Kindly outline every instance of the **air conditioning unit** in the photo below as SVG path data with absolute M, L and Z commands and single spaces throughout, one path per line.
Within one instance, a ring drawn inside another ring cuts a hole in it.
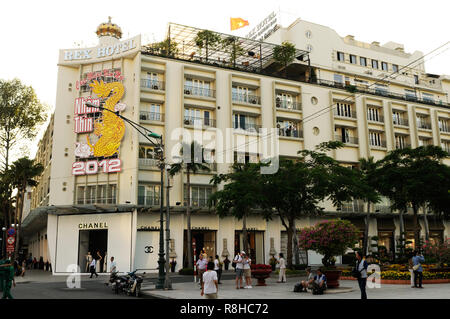
M 276 103 L 276 107 L 278 108 L 282 106 L 281 105 L 280 103 Z
M 190 95 L 191 94 L 190 90 L 186 90 L 183 92 L 187 95 Z
M 160 89 L 159 88 L 158 85 L 153 85 L 153 87 L 152 88 L 156 90 Z

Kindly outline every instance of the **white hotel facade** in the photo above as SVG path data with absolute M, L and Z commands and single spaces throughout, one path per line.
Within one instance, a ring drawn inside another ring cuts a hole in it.
M 37 186 L 30 195 L 30 210 L 24 213 L 25 247 L 35 257 L 51 261 L 53 273 L 66 273 L 70 264 L 77 264 L 85 271 L 85 254 L 99 250 L 102 256 L 114 256 L 121 271 L 140 269 L 147 272 L 156 271 L 159 246 L 160 173 L 152 144 L 127 123 L 117 154 L 95 157 L 86 141 L 95 148 L 108 133 L 113 140 L 120 135 L 118 126 L 94 128 L 94 123 L 102 114 L 85 106 L 85 102 L 98 103 L 98 97 L 89 85 L 95 80 L 123 83 L 124 93 L 116 106 L 121 115 L 164 137 L 167 163 L 173 163 L 177 145 L 182 138 L 182 128 L 194 137 L 194 129 L 203 136 L 203 143 L 214 163 L 209 164 L 211 169 L 191 176 L 192 228 L 197 249 L 204 247 L 208 255 L 232 258 L 235 249 L 242 249 L 242 222 L 232 217 L 220 218 L 206 204 L 208 196 L 216 190 L 209 182 L 215 173 L 227 173 L 233 160 L 256 161 L 265 157 L 255 146 L 259 144 L 276 145 L 281 157 L 294 157 L 300 149 L 311 149 L 321 142 L 337 139 L 345 143 L 345 147 L 330 153 L 344 165 L 356 166 L 359 158 L 373 156 L 378 160 L 395 148 L 433 144 L 450 151 L 450 77 L 425 73 L 424 64 L 415 63 L 408 68 L 402 68 L 424 55 L 419 52 L 405 53 L 402 45 L 390 42 L 384 45 L 356 41 L 352 36 L 341 37 L 331 28 L 298 19 L 286 28 L 270 21 L 265 42 L 238 38 L 245 52 L 234 62 L 215 51 L 208 53 L 195 47 L 192 41 L 199 29 L 170 24 L 168 31 L 172 44 L 177 43 L 177 53 L 172 55 L 142 43 L 140 35 L 122 41 L 120 28 L 108 21 L 98 27 L 99 45 L 92 48 L 61 50 L 58 63 L 58 78 L 55 113 L 40 145 L 36 160 L 44 163 L 46 168 Z M 247 219 L 251 257 L 258 263 L 267 263 L 273 253 L 286 252 L 287 233 L 279 220 L 266 221 L 256 213 Z M 177 271 L 186 261 L 186 174 L 182 173 L 171 179 L 170 204 L 171 260 L 177 260 Z M 399 234 L 398 213 L 390 211 L 388 201 L 374 206 L 369 226 L 369 236 L 379 236 L 380 243 L 393 251 Z M 324 202 L 325 214 L 319 218 L 304 218 L 297 221 L 297 228 L 312 225 L 319 220 L 338 217 L 350 220 L 363 230 L 365 206 L 356 201 L 338 208 Z M 279 44 L 287 39 L 298 48 L 298 59 L 287 68 L 288 80 L 271 59 L 272 43 Z M 437 219 L 429 215 L 428 229 L 431 240 L 444 240 L 450 232 L 450 221 Z M 320 264 L 320 256 L 310 253 L 301 256 L 310 264 Z M 408 239 L 412 239 L 412 216 L 406 215 L 405 224 Z M 259 128 L 275 128 L 275 136 L 258 132 Z M 420 217 L 421 235 L 425 237 L 425 223 Z M 228 151 L 228 158 L 219 159 Z M 349 87 L 358 88 L 351 93 Z

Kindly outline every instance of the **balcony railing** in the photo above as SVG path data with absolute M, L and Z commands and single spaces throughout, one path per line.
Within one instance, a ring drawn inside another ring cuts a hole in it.
M 278 135 L 280 136 L 298 138 L 303 138 L 303 131 L 295 129 L 283 128 L 279 128 L 278 131 Z
M 440 132 L 450 133 L 450 126 L 440 126 L 439 128 Z
M 261 125 L 253 124 L 245 123 L 247 124 L 239 124 L 238 127 L 234 127 L 235 130 L 244 130 L 250 132 L 254 132 L 258 133 L 262 126 Z
M 203 163 L 201 164 L 209 168 L 209 171 L 205 169 L 200 171 L 203 172 L 216 172 L 217 170 L 217 163 Z
M 358 144 L 358 138 L 354 137 L 344 137 L 339 135 L 335 135 L 335 140 L 338 141 L 339 141 L 345 144 Z
M 215 90 L 209 89 L 210 88 L 205 88 L 189 86 L 185 85 L 184 88 L 184 94 L 187 95 L 191 95 L 204 97 L 208 97 L 215 98 Z
M 140 111 L 140 120 L 149 121 L 157 121 L 164 122 L 164 113 L 151 112 L 145 111 Z
M 369 115 L 368 113 L 367 120 L 371 122 L 375 122 L 384 123 L 384 117 L 381 115 L 376 116 L 374 115 Z
M 352 212 L 359 213 L 364 212 L 364 202 L 357 200 L 355 200 L 351 202 L 343 202 L 342 205 L 337 208 L 339 210 L 342 212 Z
M 196 125 L 201 126 L 205 126 L 216 127 L 216 121 L 212 119 L 208 118 L 193 117 L 185 116 L 184 119 L 184 123 L 185 125 L 189 125 L 196 126 Z
M 409 143 L 397 143 L 396 141 L 395 146 L 396 147 L 394 148 L 399 149 L 411 148 L 411 144 Z
M 301 104 L 295 101 L 288 101 L 277 98 L 276 99 L 276 107 L 281 109 L 292 110 L 301 110 Z
M 202 198 L 192 198 L 191 197 L 190 202 L 191 207 L 208 207 L 208 199 Z M 187 198 L 184 198 L 184 206 L 187 206 Z
M 430 122 L 426 121 L 422 121 L 418 120 L 417 123 L 417 127 L 420 129 L 426 129 L 431 130 L 432 127 Z
M 393 123 L 394 125 L 409 126 L 409 123 L 407 119 L 403 118 L 399 117 L 401 118 L 394 117 L 393 119 Z
M 352 118 L 356 119 L 356 112 L 354 111 L 350 111 L 338 109 L 335 108 L 333 112 L 335 116 L 341 117 Z
M 233 102 L 241 102 L 251 104 L 261 105 L 260 97 L 256 95 L 245 94 L 237 93 L 233 92 L 235 93 L 232 93 L 232 98 Z
M 163 91 L 165 90 L 165 82 L 151 79 L 141 79 L 141 88 L 145 88 L 154 90 Z
M 139 167 L 142 168 L 158 168 L 160 162 L 158 159 L 146 158 L 139 158 Z
M 138 205 L 142 205 L 151 206 L 159 205 L 160 201 L 160 196 L 158 195 L 154 196 L 138 196 Z
M 381 147 L 386 148 L 386 144 L 387 145 L 385 140 L 381 140 L 378 144 L 378 141 L 374 141 L 370 139 L 369 138 L 369 143 L 371 147 Z
M 428 98 L 419 98 L 415 96 L 391 92 L 387 90 L 383 90 L 372 88 L 360 86 L 345 85 L 344 83 L 326 80 L 320 79 L 313 79 L 312 83 L 324 86 L 345 89 L 355 94 L 355 92 L 387 97 L 407 101 L 411 101 L 424 104 L 439 105 L 449 106 L 449 104 L 441 101 L 434 101 Z
M 116 197 L 98 197 L 94 198 L 91 198 L 77 199 L 76 202 L 78 205 L 91 204 L 116 204 Z

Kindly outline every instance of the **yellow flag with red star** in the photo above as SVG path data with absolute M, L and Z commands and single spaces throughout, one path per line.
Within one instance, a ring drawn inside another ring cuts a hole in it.
M 249 25 L 248 21 L 241 18 L 230 18 L 230 21 L 231 31 L 236 30 L 238 29 Z

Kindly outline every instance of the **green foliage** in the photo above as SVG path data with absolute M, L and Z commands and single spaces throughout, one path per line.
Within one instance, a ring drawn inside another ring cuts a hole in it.
M 225 52 L 229 54 L 230 60 L 231 63 L 234 64 L 238 58 L 244 54 L 245 52 L 240 43 L 239 39 L 233 36 L 231 36 L 222 40 L 222 48 Z
M 283 41 L 281 45 L 278 45 L 273 48 L 273 57 L 275 61 L 283 65 L 285 69 L 285 76 L 286 74 L 286 67 L 295 60 L 296 50 L 294 44 L 293 44 L 288 41 Z
M 19 79 L 14 79 L 9 81 L 0 80 L 0 149 L 1 161 L 5 171 L 8 167 L 9 163 L 10 151 L 20 142 L 34 138 L 37 134 L 38 128 L 46 119 L 46 106 L 39 101 L 34 90 L 31 86 L 23 85 Z
M 173 40 L 169 38 L 166 38 L 166 39 L 160 42 L 153 43 L 151 46 L 158 54 L 160 54 L 173 57 L 179 53 L 178 44 L 178 43 Z
M 200 51 L 205 47 L 207 47 L 214 50 L 221 43 L 221 39 L 220 35 L 214 32 L 207 30 L 203 30 L 198 32 L 194 40 L 196 44 Z

